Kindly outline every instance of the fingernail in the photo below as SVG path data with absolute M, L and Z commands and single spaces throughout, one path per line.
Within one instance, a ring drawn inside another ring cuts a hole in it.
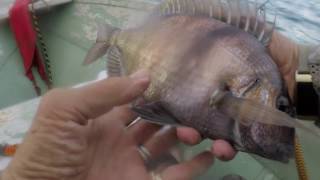
M 144 70 L 140 70 L 136 72 L 131 75 L 130 74 L 130 78 L 131 78 L 136 81 L 140 81 L 147 80 L 145 81 L 149 80 L 149 76 L 148 71 Z

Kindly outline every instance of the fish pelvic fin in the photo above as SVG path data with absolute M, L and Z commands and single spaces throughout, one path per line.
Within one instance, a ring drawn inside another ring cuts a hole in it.
M 93 45 L 89 50 L 84 60 L 83 65 L 88 65 L 94 62 L 98 59 L 100 58 L 107 53 L 107 51 L 110 46 L 110 41 L 115 32 L 119 30 L 119 28 L 114 27 L 111 25 L 104 23 L 106 24 L 102 24 L 98 25 L 98 30 L 96 42 Z
M 201 16 L 215 19 L 224 22 L 228 24 L 244 31 L 256 37 L 264 46 L 268 46 L 274 30 L 276 24 L 275 20 L 271 22 L 267 21 L 266 7 L 267 3 L 258 4 L 247 0 L 166 0 L 158 6 L 152 14 L 152 16 L 167 16 L 180 15 L 197 16 Z M 275 15 L 276 18 L 276 13 L 274 9 Z

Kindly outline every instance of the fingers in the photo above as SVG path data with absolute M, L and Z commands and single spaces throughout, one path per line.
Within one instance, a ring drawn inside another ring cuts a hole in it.
M 231 160 L 235 157 L 237 153 L 235 149 L 227 142 L 223 140 L 215 140 L 211 149 L 213 154 L 219 159 L 223 161 L 226 161 Z M 201 140 L 201 136 L 195 129 L 187 127 L 177 128 L 177 135 L 180 140 L 187 144 L 191 145 L 195 145 L 200 143 L 202 139 Z
M 94 119 L 99 116 L 107 112 L 116 106 L 127 104 L 132 101 L 143 93 L 147 88 L 149 84 L 150 80 L 148 75 L 145 71 L 141 71 L 130 77 L 112 78 L 104 80 L 98 82 L 88 86 L 76 89 L 60 90 L 54 90 L 47 94 L 43 99 L 39 107 L 44 115 L 49 116 L 56 116 L 61 119 L 67 119 L 71 120 L 76 121 L 82 124 L 89 119 Z
M 80 89 L 76 91 L 80 100 L 82 97 L 82 103 L 83 103 L 81 111 L 89 118 L 95 118 L 108 111 L 115 106 L 126 104 L 130 102 L 142 94 L 147 88 L 149 83 L 149 79 L 148 75 L 144 72 L 140 72 L 136 74 L 129 78 L 128 77 L 118 78 L 111 78 Z
M 129 133 L 129 137 L 133 138 L 134 142 L 138 144 L 143 144 L 155 134 L 161 127 L 161 126 L 144 121 L 145 120 L 140 120 L 139 122 L 127 129 L 127 133 Z
M 121 123 L 122 126 L 125 127 L 132 122 L 138 117 L 136 113 L 135 113 L 130 109 L 129 105 L 125 105 L 123 106 L 117 107 L 113 109 L 110 113 L 110 117 L 111 116 L 111 112 L 114 114 L 110 119 L 113 119 L 110 121 L 113 121 L 115 123 Z
M 223 140 L 217 140 L 213 142 L 212 150 L 213 154 L 219 159 L 223 161 L 226 161 L 231 160 L 236 156 L 236 152 L 232 146 L 230 144 Z
M 195 129 L 187 127 L 180 127 L 182 128 L 177 128 L 177 135 L 180 140 L 185 143 L 191 145 L 195 145 L 201 142 L 201 140 L 202 140 L 200 135 Z
M 129 124 L 137 118 L 137 115 L 132 111 L 128 105 L 123 105 L 125 106 L 121 106 L 114 108 L 109 112 L 101 116 L 95 120 L 95 125 L 96 123 L 97 128 L 104 128 L 109 125 L 112 124 L 113 127 L 116 127 L 122 130 Z
M 295 79 L 296 72 L 298 68 L 299 64 L 299 50 L 298 45 L 278 32 L 274 32 L 269 46 L 269 51 L 273 59 L 279 68 L 280 72 L 283 77 L 288 88 L 290 97 L 292 98 L 294 97 L 295 85 L 296 84 Z
M 162 178 L 168 180 L 182 180 L 193 179 L 193 178 L 202 174 L 206 172 L 209 167 L 213 164 L 214 158 L 211 152 L 203 152 L 192 159 L 192 160 L 184 162 L 180 164 L 172 166 L 166 169 L 162 174 Z
M 144 146 L 148 149 L 150 153 L 152 158 L 156 158 L 163 154 L 164 153 L 166 153 L 170 148 L 178 143 L 178 141 L 175 128 L 169 128 L 165 127 L 157 132 L 151 139 L 146 142 Z

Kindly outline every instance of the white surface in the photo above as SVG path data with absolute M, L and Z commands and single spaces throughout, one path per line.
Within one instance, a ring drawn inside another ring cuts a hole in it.
M 36 11 L 39 10 L 41 10 L 47 8 L 47 6 L 52 7 L 59 5 L 68 3 L 72 1 L 73 0 L 40 0 L 36 2 L 34 8 L 35 6 Z M 6 20 L 8 18 L 9 14 L 8 14 L 14 0 L 1 0 L 0 5 L 0 22 Z M 31 9 L 31 4 L 30 7 Z
M 307 74 L 300 74 L 296 75 L 296 78 L 298 82 L 312 82 L 312 78 L 311 75 Z

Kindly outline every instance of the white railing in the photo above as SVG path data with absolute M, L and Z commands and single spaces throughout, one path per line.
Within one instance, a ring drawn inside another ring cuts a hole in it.
M 73 0 L 37 0 L 39 1 L 35 2 L 34 7 L 36 11 L 41 10 L 43 10 L 49 7 L 53 7 L 64 4 L 71 2 Z M 12 3 L 15 1 L 13 0 L 11 4 L 10 1 L 6 1 L 0 2 L 0 22 L 7 20 L 9 16 L 9 10 L 12 5 Z M 30 8 L 31 10 L 31 6 L 30 4 Z

